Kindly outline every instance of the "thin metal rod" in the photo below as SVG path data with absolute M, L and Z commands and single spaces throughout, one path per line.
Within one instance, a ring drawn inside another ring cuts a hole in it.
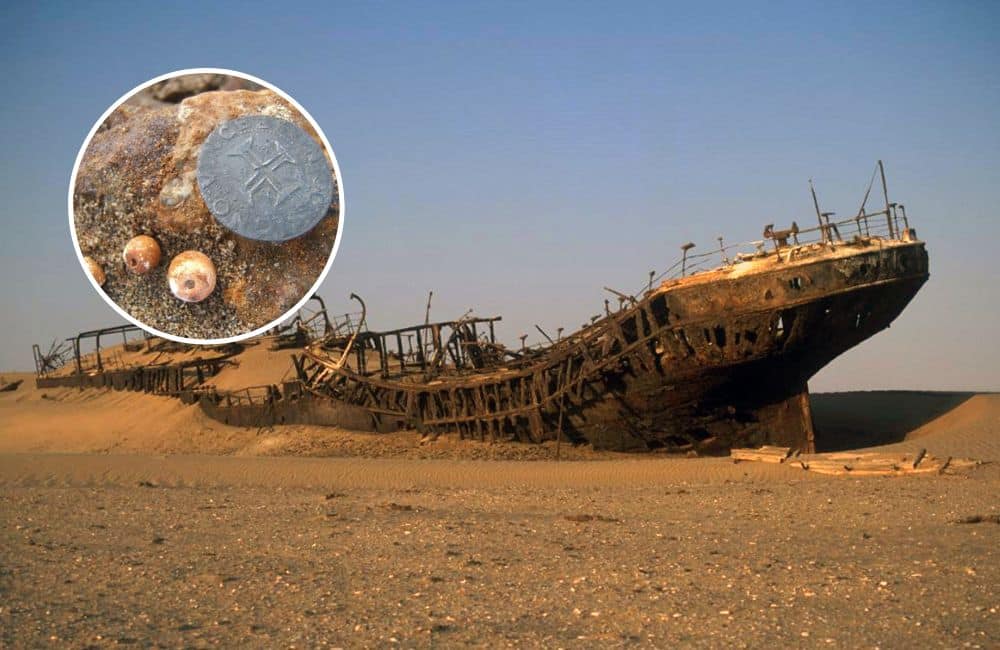
M 819 226 L 822 240 L 825 242 L 829 241 L 829 234 L 824 226 L 823 220 L 819 205 L 817 196 L 811 179 L 809 179 L 809 185 Z
M 559 413 L 557 431 L 556 461 L 559 461 L 561 457 L 561 446 L 563 422 L 564 408 L 566 397 L 565 393 L 560 397 Z
M 539 325 L 535 324 L 535 328 L 548 340 L 550 344 L 554 344 L 555 342 L 551 338 Z
M 884 167 L 882 160 L 878 160 L 878 165 L 881 177 L 885 204 L 885 210 L 889 232 L 889 239 L 895 239 L 895 234 L 890 207 L 890 203 L 887 190 L 887 185 L 885 176 Z
M 351 293 L 350 298 L 360 302 L 362 311 L 358 326 L 352 334 L 350 339 L 341 356 L 335 364 L 334 368 L 338 370 L 343 366 L 352 348 L 359 333 L 365 322 L 366 316 L 366 307 L 364 302 L 357 294 Z M 359 362 L 358 372 L 365 373 L 363 353 L 360 348 L 358 352 Z

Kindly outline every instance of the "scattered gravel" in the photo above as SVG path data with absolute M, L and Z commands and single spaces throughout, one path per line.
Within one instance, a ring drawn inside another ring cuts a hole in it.
M 609 645 L 749 647 L 801 645 L 832 647 L 996 647 L 1000 643 L 998 530 L 996 525 L 955 525 L 962 518 L 995 516 L 1000 469 L 989 465 L 966 476 L 878 479 L 756 479 L 685 482 L 669 487 L 600 487 L 540 490 L 513 485 L 485 488 L 371 488 L 335 480 L 323 488 L 163 487 L 151 481 L 66 487 L 5 485 L 0 490 L 0 647 L 104 647 L 121 645 L 195 647 L 242 645 L 304 647 L 515 645 L 554 647 Z

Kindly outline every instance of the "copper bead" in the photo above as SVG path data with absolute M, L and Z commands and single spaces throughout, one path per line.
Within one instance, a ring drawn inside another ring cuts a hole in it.
M 131 239 L 124 248 L 123 258 L 129 271 L 138 274 L 148 273 L 151 269 L 159 264 L 161 257 L 161 250 L 159 244 L 152 237 L 145 235 L 140 235 Z
M 167 276 L 171 292 L 179 299 L 186 302 L 200 302 L 209 296 L 215 288 L 216 282 L 216 270 L 214 264 L 207 256 L 200 252 L 192 250 L 188 250 L 179 254 L 173 258 L 168 269 Z
M 105 274 L 101 266 L 92 258 L 86 255 L 83 260 L 89 274 L 94 278 L 98 285 L 103 286 L 106 280 Z

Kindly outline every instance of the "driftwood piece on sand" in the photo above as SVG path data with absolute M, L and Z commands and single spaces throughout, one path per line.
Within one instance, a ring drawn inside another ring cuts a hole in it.
M 770 446 L 764 446 L 758 449 L 750 449 L 744 448 L 732 449 L 730 453 L 734 462 L 747 461 L 755 461 L 773 463 L 782 463 L 791 455 L 791 448 Z
M 6 392 L 15 391 L 22 383 L 24 379 L 20 379 L 8 382 L 1 377 L 0 378 L 0 392 Z
M 734 449 L 730 452 L 734 462 L 753 461 L 772 463 L 785 463 L 801 469 L 822 474 L 861 476 L 891 476 L 921 474 L 936 474 L 970 468 L 979 465 L 981 461 L 971 459 L 937 458 L 927 453 L 926 449 L 921 449 L 916 453 L 844 452 L 820 454 L 792 455 L 788 448 L 764 446 L 758 449 Z

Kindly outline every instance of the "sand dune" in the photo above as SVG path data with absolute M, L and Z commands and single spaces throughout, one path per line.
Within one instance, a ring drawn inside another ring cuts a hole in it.
M 223 390 L 230 390 L 252 386 L 278 384 L 285 380 L 294 379 L 294 369 L 291 359 L 291 355 L 301 353 L 299 349 L 271 350 L 264 341 L 254 345 L 250 345 L 232 360 L 236 363 L 225 368 L 217 375 L 211 378 L 210 383 Z
M 1000 394 L 978 394 L 971 397 L 958 406 L 946 412 L 939 417 L 909 432 L 906 437 L 908 440 L 943 436 L 955 436 L 976 435 L 983 430 L 992 430 L 993 435 L 1000 432 L 1000 398 Z
M 423 442 L 416 433 L 371 434 L 326 427 L 291 425 L 254 429 L 228 426 L 205 416 L 198 406 L 185 405 L 172 398 L 113 390 L 37 389 L 30 374 L 5 372 L 4 377 L 27 379 L 17 391 L 0 394 L 0 453 L 90 453 L 330 456 L 457 459 L 536 460 L 555 458 L 556 445 L 486 444 L 445 436 L 432 443 Z M 936 456 L 963 456 L 986 460 L 1000 460 L 1000 394 L 894 391 L 814 394 L 813 407 L 820 452 L 875 447 L 906 450 L 923 447 Z M 272 351 L 257 345 L 240 354 L 239 365 L 225 369 L 212 380 L 220 389 L 280 381 L 275 368 L 290 367 L 289 351 Z M 632 456 L 562 445 L 559 452 L 563 460 L 616 460 Z
M 873 391 L 824 394 L 813 395 L 813 408 L 820 451 L 872 448 L 888 450 L 913 450 L 922 447 L 939 456 L 964 456 L 987 460 L 1000 460 L 1000 394 L 992 393 L 908 391 Z

